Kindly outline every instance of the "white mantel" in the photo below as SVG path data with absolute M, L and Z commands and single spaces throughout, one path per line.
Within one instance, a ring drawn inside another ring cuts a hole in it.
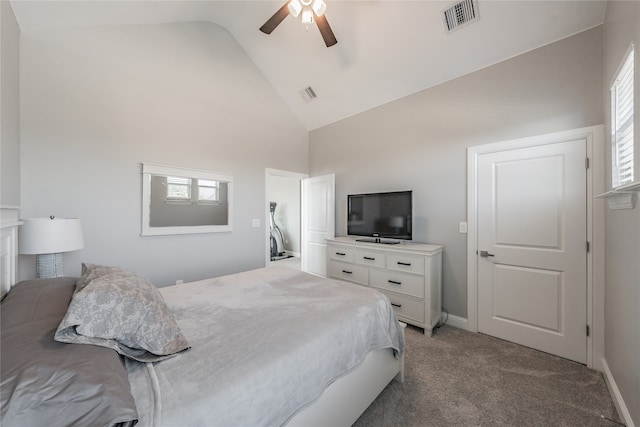
M 22 223 L 19 219 L 19 207 L 4 205 L 0 207 L 0 295 L 4 296 L 15 283 L 17 274 L 18 238 L 18 228 Z

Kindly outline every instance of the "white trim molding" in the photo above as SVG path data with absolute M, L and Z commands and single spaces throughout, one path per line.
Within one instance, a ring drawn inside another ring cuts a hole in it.
M 478 190 L 477 186 L 478 160 L 480 155 L 505 150 L 558 143 L 574 139 L 585 139 L 587 143 L 587 156 L 590 160 L 587 170 L 587 239 L 591 245 L 587 257 L 587 323 L 591 329 L 587 341 L 587 367 L 602 371 L 601 363 L 604 353 L 604 204 L 603 199 L 594 199 L 595 195 L 603 193 L 605 180 L 604 125 L 587 127 L 520 139 L 493 143 L 479 146 L 469 147 L 467 151 L 467 218 L 468 224 L 467 247 L 467 281 L 468 293 L 467 330 L 478 333 L 478 288 L 477 225 Z
M 619 416 L 621 416 L 623 421 L 627 427 L 634 427 L 634 424 L 627 406 L 618 387 L 606 360 L 607 359 L 602 358 L 601 363 L 603 375 L 609 391 Z
M 634 209 L 634 195 L 636 192 L 640 192 L 640 182 L 634 182 L 629 184 L 615 188 L 605 193 L 595 196 L 595 198 L 602 198 L 607 199 L 609 209 L 617 210 L 618 209 Z
M 447 319 L 446 324 L 457 328 L 465 330 L 469 330 L 468 327 L 468 319 L 460 316 L 449 314 Z
M 4 296 L 16 282 L 17 277 L 18 257 L 18 228 L 22 223 L 19 219 L 19 207 L 4 205 L 0 207 L 0 269 L 1 273 L 0 278 L 0 296 Z

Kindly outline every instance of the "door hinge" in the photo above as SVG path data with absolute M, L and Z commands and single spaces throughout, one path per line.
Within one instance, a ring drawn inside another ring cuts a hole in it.
M 586 325 L 586 336 L 589 337 L 590 335 L 590 329 L 589 325 Z
M 585 168 L 588 169 L 589 169 L 590 165 L 590 160 L 587 156 L 585 159 Z
M 588 240 L 586 243 L 586 251 L 587 253 L 590 252 L 590 243 Z

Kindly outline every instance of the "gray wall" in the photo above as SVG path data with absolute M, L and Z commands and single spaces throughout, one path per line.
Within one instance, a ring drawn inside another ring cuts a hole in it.
M 346 195 L 350 193 L 412 189 L 414 193 L 414 240 L 445 245 L 443 261 L 443 305 L 452 314 L 467 318 L 467 302 L 466 235 L 458 233 L 458 222 L 467 220 L 466 147 L 600 124 L 603 119 L 601 84 L 601 28 L 598 27 L 506 61 L 316 130 L 310 132 L 309 167 L 311 175 L 336 172 L 336 235 L 346 235 Z
M 19 55 L 20 51 L 19 44 L 20 31 L 14 15 L 8 1 L 0 1 L 0 12 L 1 18 L 0 23 L 1 39 L 0 56 L 0 91 L 1 95 L 0 116 L 0 205 L 20 206 L 20 138 L 19 107 L 20 103 L 19 82 Z
M 80 28 L 42 31 L 24 31 L 21 36 L 21 97 L 22 217 L 60 216 L 82 218 L 86 248 L 65 255 L 65 275 L 78 275 L 82 261 L 125 267 L 144 275 L 160 287 L 179 280 L 194 280 L 263 266 L 265 262 L 265 167 L 306 173 L 308 152 L 307 134 L 250 59 L 226 30 L 211 23 L 182 23 L 176 24 Z M 141 237 L 141 162 L 214 171 L 234 175 L 234 228 L 233 232 L 176 236 Z M 32 277 L 35 271 L 33 257 L 21 256 L 21 279 Z M 260 227 L 252 227 L 253 218 L 260 219 Z
M 630 210 L 605 210 L 605 249 L 606 253 L 605 280 L 605 358 L 635 425 L 640 426 L 640 240 L 640 207 Z M 605 114 L 606 138 L 607 189 L 611 187 L 610 93 L 609 89 L 613 79 L 631 43 L 635 44 L 634 122 L 635 138 L 635 180 L 640 182 L 640 2 L 610 1 L 608 3 L 603 35 L 603 98 Z M 636 193 L 636 206 L 638 203 L 638 193 Z

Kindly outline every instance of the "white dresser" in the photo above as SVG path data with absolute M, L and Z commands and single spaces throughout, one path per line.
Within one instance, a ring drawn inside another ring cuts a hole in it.
M 360 242 L 348 237 L 339 237 L 327 240 L 327 277 L 340 279 L 375 288 L 387 295 L 399 320 L 423 328 L 425 332 L 430 334 L 441 318 L 441 279 L 443 246 L 430 244 L 412 243 L 387 244 Z

